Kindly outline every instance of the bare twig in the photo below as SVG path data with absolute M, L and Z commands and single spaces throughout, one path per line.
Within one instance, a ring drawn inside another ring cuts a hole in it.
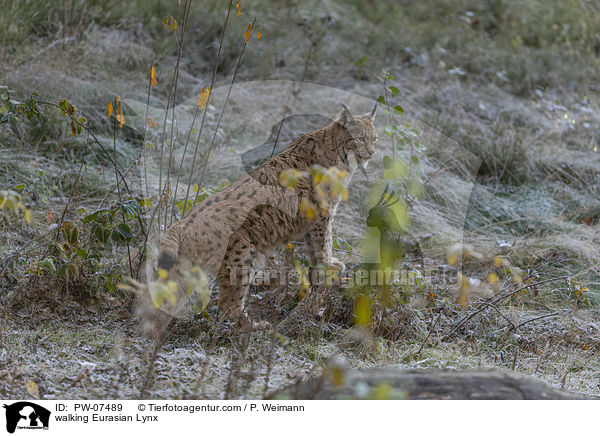
M 264 382 L 263 391 L 263 399 L 267 398 L 268 391 L 270 378 L 273 366 L 273 363 L 275 355 L 275 344 L 277 340 L 275 334 L 273 334 L 268 342 L 270 346 L 270 351 L 268 355 L 267 361 L 267 365 Z
M 511 370 L 515 370 L 518 357 L 518 347 L 515 347 L 515 350 L 513 359 L 511 367 Z
M 531 322 L 537 321 L 537 320 L 545 318 L 559 315 L 559 312 L 554 312 L 552 313 L 543 315 L 536 317 L 535 317 L 517 325 L 517 326 L 514 327 L 514 330 L 516 330 L 525 325 Z
M 60 234 L 60 231 L 62 227 L 68 208 L 71 202 L 73 196 L 78 184 L 84 163 L 83 161 L 80 165 L 77 177 L 72 188 L 71 193 L 61 215 L 58 225 L 57 230 L 55 237 L 55 240 L 57 240 Z M 88 135 L 88 141 L 89 139 L 89 133 Z
M 498 309 L 494 304 L 485 302 L 480 302 L 483 304 L 494 309 L 497 313 L 509 323 L 514 330 L 516 328 L 515 324 Z
M 440 319 L 443 312 L 441 310 L 437 318 L 433 324 L 424 340 L 416 354 L 416 356 L 419 356 L 431 334 L 437 325 Z

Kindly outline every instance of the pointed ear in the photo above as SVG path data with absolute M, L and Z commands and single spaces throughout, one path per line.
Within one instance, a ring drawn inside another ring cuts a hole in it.
M 372 122 L 374 119 L 377 111 L 378 105 L 376 102 L 375 104 L 372 111 L 368 114 L 367 115 L 371 120 Z
M 344 109 L 341 114 L 339 118 L 339 122 L 343 125 L 347 125 L 352 122 L 354 118 L 352 114 L 348 108 L 344 106 Z

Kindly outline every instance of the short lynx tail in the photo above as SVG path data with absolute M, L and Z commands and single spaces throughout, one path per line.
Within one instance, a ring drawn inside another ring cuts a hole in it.
M 178 258 L 179 244 L 178 238 L 171 231 L 167 231 L 167 233 L 163 237 L 161 241 L 160 251 L 158 259 L 158 267 L 165 270 L 170 270 L 177 261 Z

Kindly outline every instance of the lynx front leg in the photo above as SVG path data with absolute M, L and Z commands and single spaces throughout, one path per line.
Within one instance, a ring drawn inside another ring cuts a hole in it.
M 317 219 L 307 232 L 305 237 L 310 254 L 312 264 L 316 266 L 320 264 L 326 265 L 329 269 L 337 269 L 341 271 L 345 270 L 345 265 L 332 255 L 332 216 L 325 216 Z
M 220 269 L 217 275 L 217 279 L 219 286 L 219 307 L 227 317 L 236 322 L 243 328 L 250 328 L 254 330 L 270 328 L 270 323 L 263 321 L 257 322 L 253 322 L 249 317 L 245 310 L 245 301 L 247 294 L 250 281 L 253 275 L 252 263 L 256 255 L 256 250 L 249 244 L 237 238 L 234 243 L 230 244 Z

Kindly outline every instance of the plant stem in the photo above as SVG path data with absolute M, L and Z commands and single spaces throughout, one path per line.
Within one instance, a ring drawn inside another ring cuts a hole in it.
M 176 142 L 173 133 L 176 119 L 175 114 L 175 109 L 179 74 L 181 57 L 187 25 L 188 18 L 192 0 L 187 0 L 184 5 L 184 11 L 182 23 L 182 29 L 180 39 L 178 43 L 178 49 L 177 60 L 174 74 L 175 74 L 173 87 L 174 87 L 172 106 L 172 120 L 170 134 L 170 143 L 167 176 L 167 180 L 170 180 L 175 142 Z M 165 209 L 165 232 L 167 227 L 169 207 L 168 206 L 168 197 Z M 172 194 L 175 199 L 177 195 L 176 189 Z
M 202 170 L 198 184 L 199 187 L 202 184 L 210 155 L 214 147 L 217 134 L 224 114 L 228 103 L 231 91 L 236 79 L 238 71 L 246 49 L 249 38 L 248 41 L 245 40 L 235 68 L 233 75 L 221 112 L 216 126 L 214 131 L 213 136 L 211 143 L 204 156 L 204 160 Z M 196 192 L 193 204 L 195 204 L 199 194 L 200 190 L 199 188 Z M 254 27 L 256 22 L 256 18 L 255 17 L 251 25 L 251 32 Z
M 185 216 L 185 205 L 187 205 L 188 198 L 196 161 L 201 136 L 205 122 L 208 106 L 208 100 L 207 100 L 202 119 L 195 147 L 190 174 L 186 191 L 184 202 L 184 207 L 182 217 Z M 223 45 L 224 37 L 229 19 L 231 10 L 233 5 L 233 0 L 230 0 L 226 17 L 224 23 L 218 49 L 217 56 L 211 79 L 209 94 L 209 99 L 213 91 L 214 83 L 221 55 Z M 198 183 L 199 188 L 200 190 L 200 185 Z

